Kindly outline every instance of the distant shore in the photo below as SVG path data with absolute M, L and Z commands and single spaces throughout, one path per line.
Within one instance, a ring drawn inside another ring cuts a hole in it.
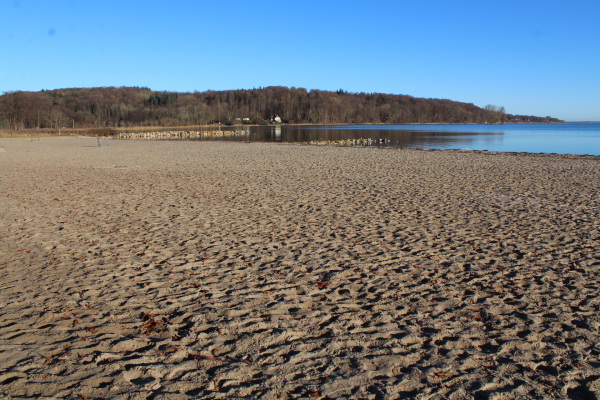
M 466 123 L 462 124 L 454 123 L 417 123 L 395 124 L 373 123 L 351 124 L 314 124 L 304 123 L 300 124 L 280 123 L 275 123 L 267 125 L 247 124 L 243 124 L 221 125 L 217 124 L 199 125 L 175 126 L 142 126 L 120 127 L 95 127 L 75 128 L 49 129 L 18 129 L 14 130 L 0 129 L 0 138 L 23 137 L 39 137 L 68 136 L 87 135 L 91 131 L 99 129 L 107 129 L 119 132 L 161 131 L 166 130 L 171 131 L 180 130 L 185 131 L 211 129 L 209 130 L 222 129 L 227 129 L 225 130 L 247 127 L 280 126 L 341 126 L 364 125 L 375 125 L 379 126 L 394 125 L 493 125 L 516 124 L 539 124 L 536 122 L 514 121 L 516 122 L 510 122 L 491 124 L 484 124 Z M 551 123 L 565 123 L 563 122 L 548 122 Z

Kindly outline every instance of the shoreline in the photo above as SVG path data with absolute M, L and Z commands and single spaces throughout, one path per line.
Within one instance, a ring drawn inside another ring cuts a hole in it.
M 350 124 L 337 123 L 335 124 L 318 124 L 304 123 L 300 124 L 290 123 L 277 123 L 265 125 L 249 124 L 217 125 L 219 124 L 203 125 L 162 126 L 143 126 L 121 127 L 105 127 L 61 128 L 61 135 L 58 135 L 59 130 L 46 128 L 40 129 L 18 129 L 14 130 L 4 129 L 0 129 L 0 138 L 40 136 L 44 137 L 71 136 L 97 129 L 113 129 L 121 133 L 125 133 L 146 130 L 158 131 L 173 130 L 183 130 L 193 128 L 215 128 L 234 129 L 238 127 L 286 126 L 341 126 L 364 125 L 368 126 L 373 125 L 381 126 L 392 125 L 490 125 L 525 124 L 543 124 L 536 122 L 516 122 L 494 123 L 483 124 L 471 123 L 451 123 L 441 122 L 439 123 L 412 123 L 396 124 L 374 123 Z M 549 124 L 560 124 L 569 122 L 542 122 Z
M 566 398 L 600 392 L 598 355 L 600 294 L 600 199 L 600 156 L 400 148 L 369 152 L 366 148 L 253 142 L 116 140 L 108 147 L 95 147 L 71 136 L 36 142 L 0 138 L 0 196 L 4 205 L 0 213 L 0 332 L 0 394 L 15 397 L 94 397 L 243 398 L 404 398 L 420 395 L 460 398 L 501 394 L 513 398 Z
M 518 156 L 549 157 L 579 158 L 595 160 L 600 160 L 600 155 L 586 154 L 562 153 L 528 152 L 468 149 L 454 148 L 446 148 L 442 149 L 434 148 L 403 146 L 367 145 L 340 145 L 333 143 L 288 142 L 252 141 L 244 141 L 230 140 L 226 141 L 220 140 L 201 138 L 203 135 L 194 136 L 189 138 L 167 137 L 160 138 L 156 137 L 141 138 L 143 137 L 118 138 L 99 136 L 88 136 L 63 135 L 59 136 L 39 136 L 43 138 L 70 139 L 95 139 L 95 138 L 128 141 L 176 142 L 181 141 L 215 143 L 256 144 L 304 146 L 341 148 L 359 148 L 379 150 L 413 151 L 436 152 L 447 152 L 470 153 L 493 155 L 500 155 L 504 154 Z M 29 135 L 22 137 L 0 137 L 0 148 L 3 148 L 1 139 L 18 139 L 29 138 Z
M 304 142 L 280 142 L 258 141 L 225 141 L 208 139 L 180 138 L 119 138 L 113 140 L 144 141 L 156 141 L 160 142 L 179 141 L 205 142 L 214 143 L 260 144 L 279 145 L 313 146 L 318 147 L 349 148 L 359 148 L 379 150 L 390 150 L 407 151 L 411 150 L 420 151 L 441 151 L 448 152 L 471 153 L 494 155 L 499 155 L 503 154 L 521 156 L 538 156 L 542 157 L 546 156 L 553 157 L 579 158 L 579 157 L 587 159 L 600 160 L 600 155 L 564 153 L 525 152 L 505 151 L 465 149 L 457 148 L 447 148 L 443 149 L 419 147 L 399 146 L 359 145 L 342 145 Z

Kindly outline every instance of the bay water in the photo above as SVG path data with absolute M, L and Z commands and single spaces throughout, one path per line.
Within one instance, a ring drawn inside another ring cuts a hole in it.
M 577 123 L 519 124 L 477 125 L 478 124 L 394 125 L 279 125 L 245 127 L 248 135 L 223 137 L 223 140 L 300 143 L 334 141 L 353 139 L 372 139 L 371 146 L 410 147 L 436 149 L 459 149 L 518 152 L 600 155 L 600 122 L 575 122 Z

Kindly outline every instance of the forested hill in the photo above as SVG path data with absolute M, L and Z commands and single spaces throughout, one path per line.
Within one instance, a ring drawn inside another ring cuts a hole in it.
M 516 115 L 506 114 L 505 118 L 507 123 L 564 123 L 565 121 L 555 118 L 548 116 L 544 117 L 540 117 L 524 115 Z
M 244 90 L 232 90 L 185 93 L 152 91 L 148 88 L 130 87 L 103 87 L 48 90 L 37 92 L 16 91 L 4 93 L 0 98 L 0 127 L 12 129 L 71 127 L 74 123 L 75 127 L 175 126 L 208 124 L 219 122 L 226 124 L 236 123 L 238 117 L 248 123 L 263 124 L 270 123 L 270 119 L 277 115 L 283 123 L 346 124 L 376 123 L 503 123 L 506 119 L 503 107 L 487 106 L 483 109 L 471 104 L 448 100 L 417 98 L 409 96 L 374 93 L 349 93 L 342 90 L 334 92 L 299 88 L 273 87 Z

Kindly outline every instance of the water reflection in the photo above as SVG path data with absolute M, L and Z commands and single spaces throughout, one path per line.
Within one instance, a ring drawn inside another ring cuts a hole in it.
M 371 145 L 404 147 L 460 148 L 472 143 L 476 140 L 481 140 L 484 136 L 487 143 L 501 143 L 503 133 L 493 132 L 476 133 L 472 132 L 446 132 L 407 130 L 403 130 L 384 128 L 375 129 L 371 128 L 367 129 L 357 126 L 353 129 L 347 126 L 343 127 L 288 126 L 271 126 L 267 127 L 252 127 L 250 137 L 251 141 L 301 143 L 348 140 L 353 139 L 373 139 L 374 143 Z
M 372 139 L 375 146 L 409 147 L 447 149 L 459 149 L 505 151 L 586 154 L 600 155 L 600 123 L 567 123 L 565 124 L 516 124 L 494 125 L 361 125 L 339 126 L 258 126 L 246 127 L 250 134 L 239 137 L 224 137 L 220 140 L 300 143 L 335 141 L 353 139 Z

